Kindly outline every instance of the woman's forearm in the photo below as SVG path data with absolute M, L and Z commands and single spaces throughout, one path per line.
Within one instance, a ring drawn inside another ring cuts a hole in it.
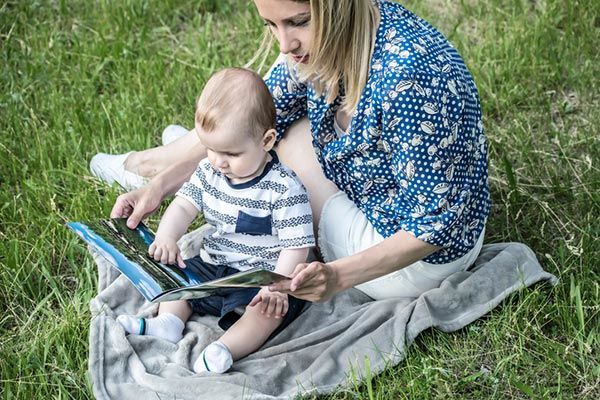
M 396 271 L 422 259 L 440 248 L 420 240 L 405 231 L 400 231 L 378 244 L 360 252 L 334 261 L 328 264 L 333 270 L 338 291 L 344 290 L 357 285 Z

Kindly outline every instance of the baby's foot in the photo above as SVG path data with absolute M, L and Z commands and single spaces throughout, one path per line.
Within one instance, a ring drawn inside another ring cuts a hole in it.
M 169 313 L 165 313 L 149 319 L 139 318 L 128 315 L 122 315 L 117 318 L 117 320 L 123 327 L 127 333 L 131 334 L 155 336 L 176 343 L 182 338 L 182 333 L 185 326 L 184 322 L 178 317 L 176 315 Z
M 202 352 L 194 364 L 193 368 L 196 373 L 207 372 L 205 371 L 216 373 L 224 373 L 230 368 L 233 362 L 231 353 L 227 347 L 220 341 L 215 341 L 206 347 Z

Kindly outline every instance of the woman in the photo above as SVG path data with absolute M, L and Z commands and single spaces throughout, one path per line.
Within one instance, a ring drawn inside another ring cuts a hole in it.
M 439 285 L 450 274 L 468 267 L 475 259 L 481 247 L 490 203 L 487 179 L 486 145 L 477 90 L 469 73 L 457 52 L 440 33 L 397 3 L 356 0 L 325 1 L 254 0 L 258 11 L 278 43 L 282 54 L 265 79 L 274 97 L 277 110 L 278 152 L 280 159 L 297 173 L 309 191 L 322 260 L 298 265 L 291 281 L 271 286 L 273 290 L 279 290 L 310 301 L 323 301 L 350 287 L 356 287 L 375 299 L 416 296 Z M 112 211 L 112 217 L 129 216 L 129 225 L 134 226 L 186 180 L 205 153 L 192 132 L 165 147 L 119 156 L 102 156 L 96 164 L 117 165 L 117 173 L 153 177 L 148 185 L 119 197 Z

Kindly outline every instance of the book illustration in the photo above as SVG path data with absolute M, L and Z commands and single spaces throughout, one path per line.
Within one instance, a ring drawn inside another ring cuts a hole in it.
M 232 288 L 259 287 L 289 278 L 266 269 L 256 268 L 211 281 L 203 282 L 202 273 L 189 266 L 183 270 L 176 265 L 166 265 L 156 261 L 148 255 L 148 247 L 154 240 L 154 233 L 141 222 L 134 230 L 127 227 L 125 218 L 87 222 L 70 222 L 66 225 L 88 244 L 98 251 L 102 256 L 126 276 L 129 280 L 148 301 L 153 302 L 200 298 L 220 293 Z

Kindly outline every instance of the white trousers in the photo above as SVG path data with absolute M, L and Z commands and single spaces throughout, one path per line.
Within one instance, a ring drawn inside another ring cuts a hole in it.
M 318 244 L 324 261 L 328 262 L 351 255 L 373 246 L 385 239 L 378 233 L 362 212 L 343 192 L 338 192 L 327 200 L 323 208 L 318 229 Z M 470 266 L 478 256 L 483 243 L 485 229 L 481 234 L 474 248 L 468 253 L 458 259 L 446 264 L 431 264 L 423 261 L 419 261 L 399 270 L 356 286 L 360 290 L 375 300 L 396 297 L 417 297 L 424 292 L 439 286 L 444 279 L 458 271 L 464 270 Z

